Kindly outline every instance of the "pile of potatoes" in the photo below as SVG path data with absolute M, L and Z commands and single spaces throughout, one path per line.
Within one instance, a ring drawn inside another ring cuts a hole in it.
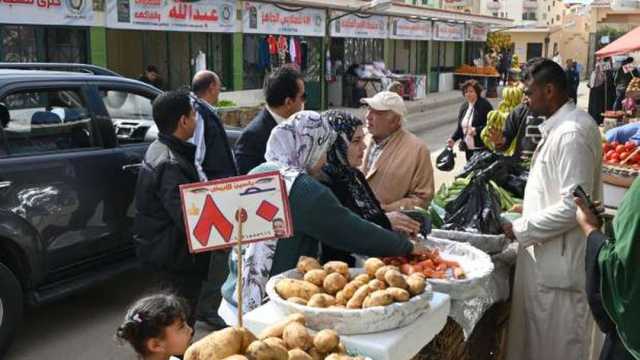
M 298 314 L 292 314 L 285 319 L 265 329 L 257 338 L 250 332 L 243 328 L 227 328 L 210 334 L 190 346 L 184 354 L 184 360 L 362 360 L 365 358 L 347 356 L 345 348 L 336 332 L 332 330 L 322 330 L 312 337 L 305 325 L 304 315 Z
M 397 266 L 385 265 L 383 261 L 377 258 L 369 258 L 364 265 L 365 272 L 351 279 L 347 263 L 336 261 L 331 261 L 322 266 L 316 259 L 308 257 L 300 257 L 297 266 L 297 270 L 304 274 L 303 280 L 291 279 L 282 279 L 276 283 L 275 289 L 282 298 L 290 302 L 316 308 L 347 309 L 361 309 L 379 306 L 386 306 L 396 302 L 407 302 L 411 297 L 424 293 L 426 286 L 424 275 L 417 273 L 407 276 L 403 275 Z

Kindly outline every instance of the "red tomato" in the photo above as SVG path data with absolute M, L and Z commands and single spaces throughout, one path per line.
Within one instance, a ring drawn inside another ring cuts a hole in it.
M 413 273 L 414 270 L 412 265 L 406 264 L 402 264 L 400 267 L 400 269 L 403 274 L 408 274 L 406 275 Z
M 616 153 L 614 149 L 609 150 L 606 154 L 608 159 L 609 158 L 614 154 L 616 154 Z
M 625 160 L 630 154 L 631 153 L 624 151 L 626 152 L 622 152 L 619 157 L 620 160 Z
M 610 144 L 606 143 L 603 143 L 602 145 L 602 149 L 603 153 L 604 153 L 608 152 L 611 148 Z
M 614 163 L 618 163 L 620 160 L 619 156 L 616 152 L 616 154 L 613 154 L 609 159 L 610 161 Z
M 634 155 L 631 161 L 637 164 L 640 164 L 640 153 L 637 153 L 639 154 Z
M 619 145 L 620 145 L 620 143 L 616 141 L 612 142 L 611 141 L 610 146 L 613 150 L 614 149 Z
M 615 149 L 616 153 L 620 154 L 624 152 L 625 150 L 625 149 L 624 145 L 617 145 Z
M 632 141 L 627 141 L 624 146 L 626 151 L 631 152 L 636 149 L 636 144 Z

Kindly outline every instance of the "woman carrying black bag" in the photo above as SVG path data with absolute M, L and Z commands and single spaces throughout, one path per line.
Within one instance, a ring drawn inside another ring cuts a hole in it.
M 471 158 L 475 152 L 483 150 L 485 147 L 481 137 L 481 133 L 487 122 L 487 114 L 494 109 L 489 101 L 481 96 L 482 88 L 476 80 L 471 79 L 466 81 L 461 85 L 461 89 L 466 102 L 461 106 L 458 117 L 458 127 L 452 136 L 447 142 L 449 147 L 453 148 L 456 141 L 460 140 L 460 150 L 465 152 L 467 160 Z

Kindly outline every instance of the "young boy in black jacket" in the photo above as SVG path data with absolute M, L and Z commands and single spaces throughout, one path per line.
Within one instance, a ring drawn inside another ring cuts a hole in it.
M 193 254 L 189 253 L 182 213 L 179 185 L 200 181 L 194 163 L 196 146 L 186 141 L 193 136 L 196 124 L 195 115 L 188 92 L 172 91 L 161 94 L 153 103 L 153 117 L 159 131 L 158 138 L 148 148 L 139 175 L 136 190 L 136 205 L 137 213 L 134 226 L 138 248 L 138 257 L 145 266 L 157 273 L 161 288 L 172 291 L 188 300 L 192 311 L 188 323 L 194 325 L 194 312 L 203 281 L 207 277 L 210 253 Z

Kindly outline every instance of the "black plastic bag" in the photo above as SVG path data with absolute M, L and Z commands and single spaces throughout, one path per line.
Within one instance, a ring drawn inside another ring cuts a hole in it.
M 519 174 L 509 174 L 506 180 L 500 186 L 522 200 L 524 198 L 524 194 L 529 175 L 528 171 L 524 171 Z
M 444 171 L 450 171 L 454 168 L 455 164 L 455 158 L 456 156 L 451 147 L 446 147 L 438 156 L 436 160 L 436 166 L 439 170 Z
M 500 218 L 501 208 L 499 198 L 494 189 L 488 184 L 488 180 L 481 178 L 476 178 L 468 187 L 463 190 L 457 198 L 446 205 L 445 225 L 441 228 L 444 230 L 456 230 L 470 232 L 478 232 L 484 234 L 500 234 L 503 232 Z

